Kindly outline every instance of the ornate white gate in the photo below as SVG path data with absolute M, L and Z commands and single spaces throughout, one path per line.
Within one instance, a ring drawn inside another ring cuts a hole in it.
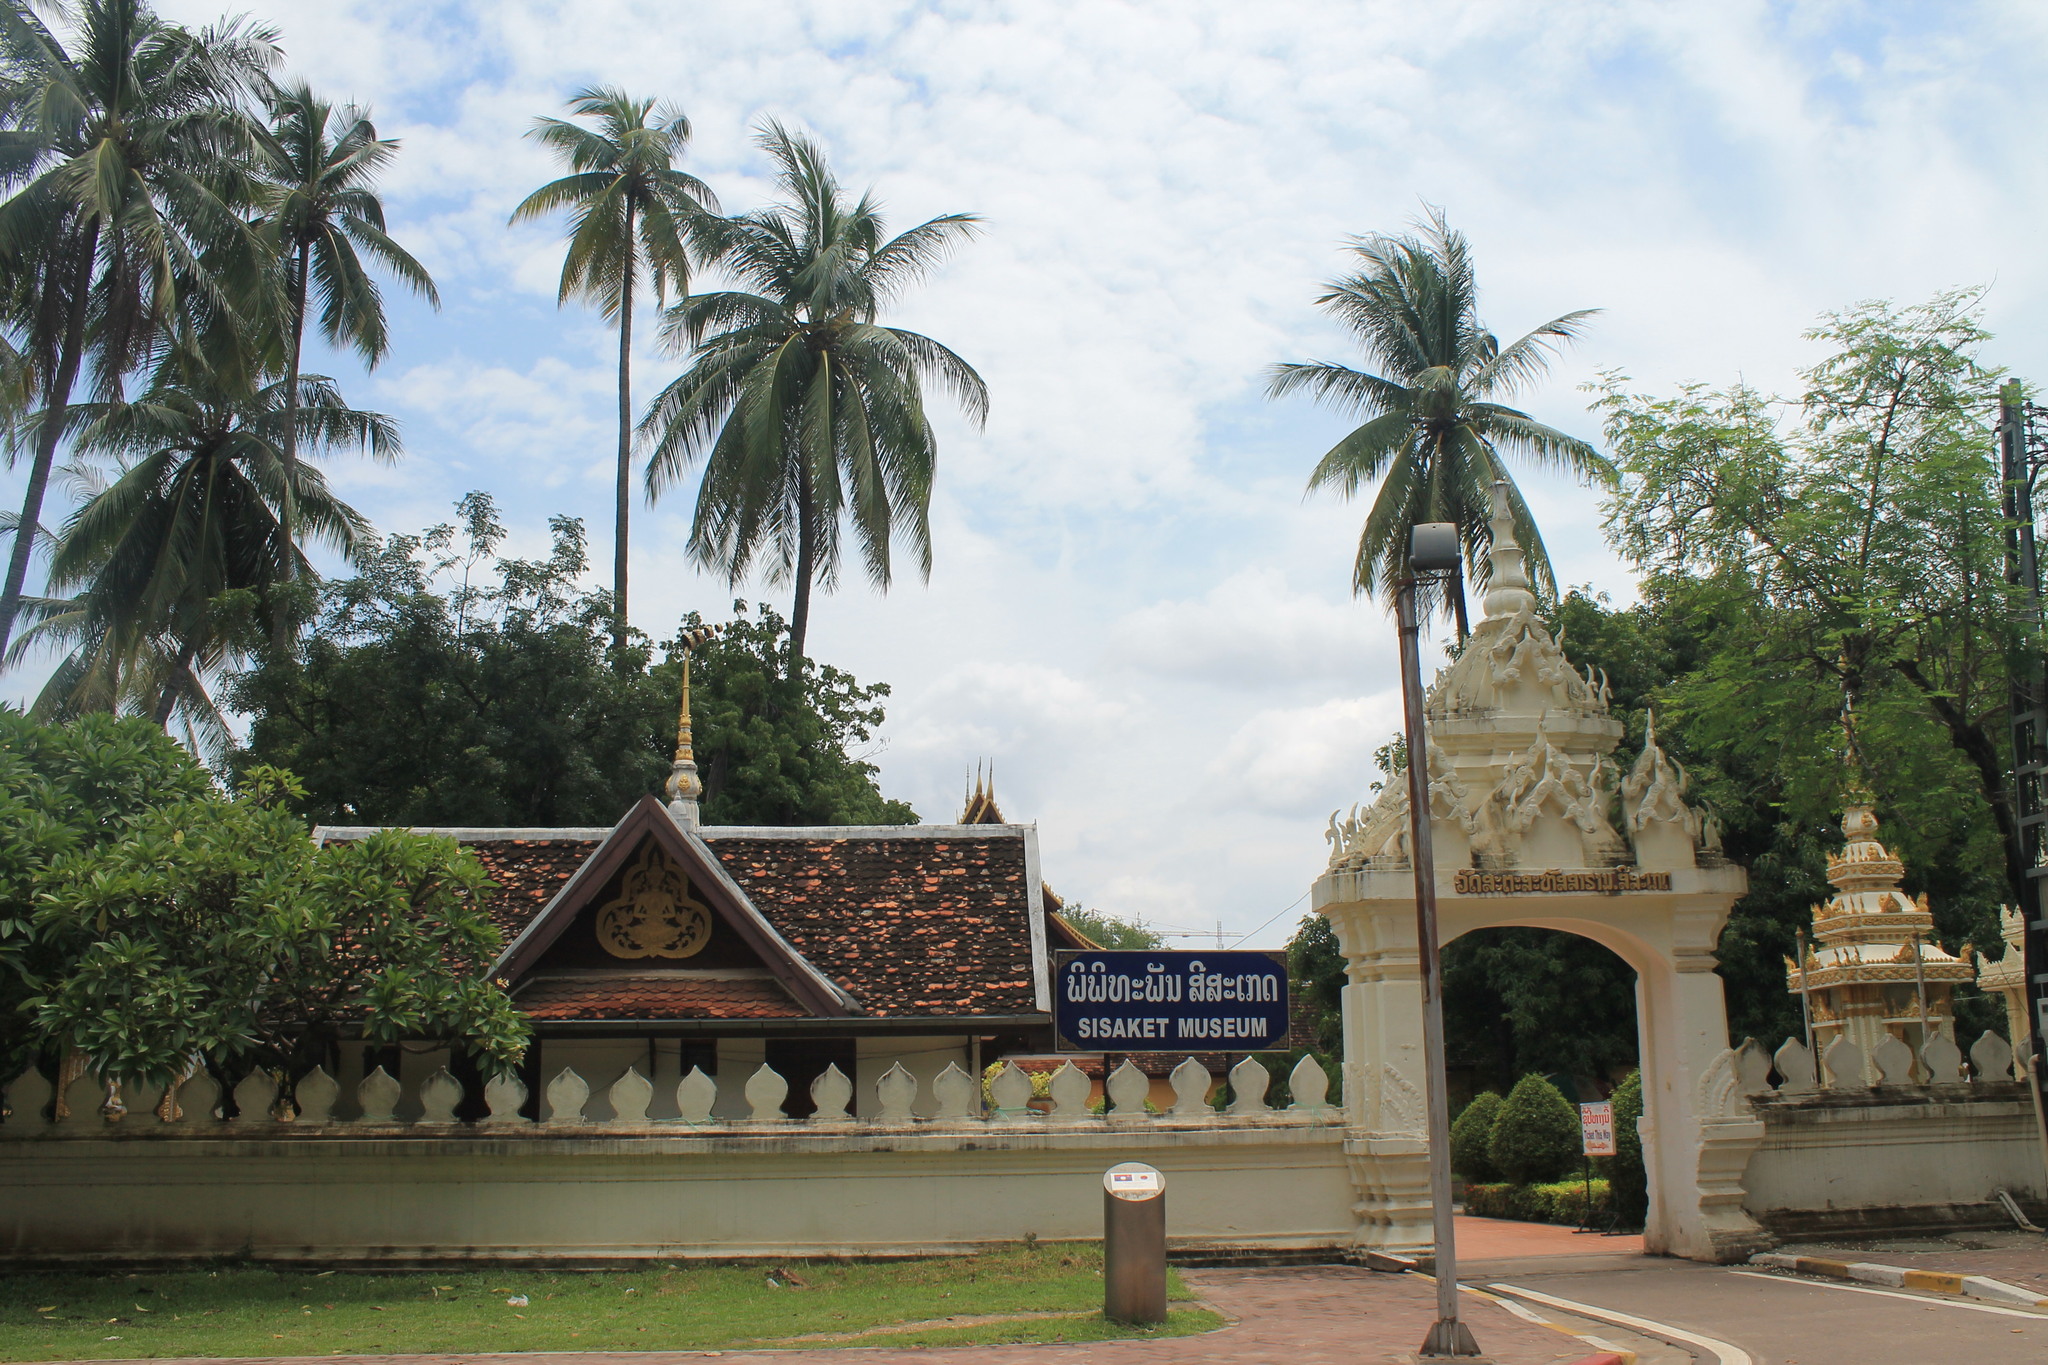
M 1609 715 L 1606 680 L 1576 671 L 1535 613 L 1503 493 L 1495 489 L 1492 568 L 1484 615 L 1457 661 L 1437 678 L 1427 701 L 1430 810 L 1443 940 L 1494 926 L 1531 926 L 1575 932 L 1607 946 L 1636 970 L 1645 1110 L 1641 1131 L 1651 1196 L 1645 1246 L 1651 1251 L 1716 1261 L 1740 1258 L 1766 1243 L 1761 1230 L 1742 1208 L 1741 1172 L 1763 1131 L 1739 1093 L 1713 950 L 1730 908 L 1746 889 L 1746 874 L 1722 858 L 1711 822 L 1686 801 L 1686 776 L 1649 735 L 1645 752 L 1625 776 L 1608 759 L 1624 728 Z M 1431 1241 L 1424 1115 L 1420 1000 L 1406 783 L 1390 783 L 1371 809 L 1331 823 L 1332 863 L 1314 887 L 1314 906 L 1332 922 L 1349 967 L 1343 1002 L 1350 1157 L 1358 1192 L 1356 1238 L 1361 1247 L 1421 1247 Z

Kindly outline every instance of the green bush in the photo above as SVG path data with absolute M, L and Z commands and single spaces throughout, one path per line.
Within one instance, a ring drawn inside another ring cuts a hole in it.
M 1466 1186 L 1464 1212 L 1476 1216 L 1582 1226 L 1606 1214 L 1612 1204 L 1609 1181 L 1596 1178 L 1590 1182 L 1591 1218 L 1587 1215 L 1588 1186 L 1583 1180 L 1519 1186 L 1504 1183 Z
M 1580 1128 L 1577 1112 L 1557 1088 L 1540 1075 L 1530 1073 L 1515 1084 L 1497 1117 L 1489 1147 L 1490 1158 L 1503 1179 L 1520 1186 L 1560 1179 L 1579 1163 L 1581 1153 Z
M 1617 1153 L 1611 1161 L 1614 1209 L 1618 1224 L 1629 1227 L 1644 1227 L 1647 1217 L 1647 1180 L 1637 1123 L 1644 1111 L 1641 1071 L 1631 1073 L 1612 1094 Z
M 1483 1184 L 1499 1181 L 1500 1175 L 1491 1158 L 1490 1148 L 1498 1117 L 1503 1105 L 1501 1095 L 1488 1090 L 1477 1096 L 1465 1107 L 1451 1127 L 1450 1136 L 1453 1171 L 1468 1183 Z

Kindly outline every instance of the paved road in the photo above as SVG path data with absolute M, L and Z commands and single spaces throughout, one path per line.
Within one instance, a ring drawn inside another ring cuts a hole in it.
M 1968 1362 L 1972 1365 L 2039 1365 L 2048 1360 L 2048 1316 L 2011 1316 L 1923 1296 L 1894 1297 L 1798 1280 L 1757 1276 L 1729 1268 L 1647 1258 L 1626 1267 L 1591 1271 L 1546 1270 L 1523 1262 L 1507 1282 L 1554 1296 L 1682 1327 L 1738 1345 L 1751 1355 L 1755 1365 L 1927 1365 L 1931 1362 Z M 1484 1275 L 1476 1283 L 1498 1282 Z

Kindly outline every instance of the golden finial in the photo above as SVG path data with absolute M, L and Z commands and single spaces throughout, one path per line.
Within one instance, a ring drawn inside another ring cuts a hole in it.
M 712 624 L 685 631 L 678 636 L 682 658 L 682 684 L 676 746 L 670 775 L 665 787 L 670 797 L 668 809 L 672 817 L 685 827 L 696 827 L 699 816 L 698 804 L 704 790 L 694 758 L 690 694 L 691 657 L 695 649 L 710 641 L 716 635 L 718 627 Z

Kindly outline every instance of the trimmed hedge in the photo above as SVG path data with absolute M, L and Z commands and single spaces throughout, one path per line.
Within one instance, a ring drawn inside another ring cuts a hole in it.
M 1520 1079 L 1510 1091 L 1495 1122 L 1488 1153 L 1494 1166 L 1503 1178 L 1520 1186 L 1561 1179 L 1581 1161 L 1581 1143 L 1579 1114 L 1558 1089 L 1542 1076 L 1531 1072 Z
M 1611 1161 L 1613 1184 L 1612 1198 L 1619 1224 L 1629 1227 L 1643 1227 L 1646 1221 L 1648 1200 L 1646 1173 L 1637 1123 L 1643 1112 L 1642 1076 L 1639 1070 L 1628 1075 L 1612 1095 L 1617 1154 Z
M 1468 1215 L 1580 1226 L 1605 1215 L 1610 1207 L 1610 1182 L 1596 1177 L 1590 1182 L 1592 1219 L 1587 1216 L 1587 1185 L 1583 1180 L 1518 1186 L 1507 1184 L 1467 1185 L 1463 1207 Z
M 1467 1104 L 1449 1130 L 1453 1171 L 1468 1183 L 1483 1184 L 1498 1181 L 1501 1176 L 1489 1153 L 1496 1123 L 1503 1105 L 1502 1096 L 1488 1090 L 1480 1094 Z

